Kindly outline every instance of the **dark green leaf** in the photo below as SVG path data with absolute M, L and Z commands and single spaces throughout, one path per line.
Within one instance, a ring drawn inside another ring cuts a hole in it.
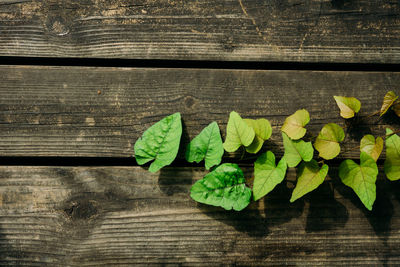
M 176 113 L 164 118 L 147 129 L 143 134 L 136 142 L 134 148 L 136 161 L 140 166 L 150 161 L 154 160 L 149 167 L 149 172 L 155 172 L 163 167 L 172 163 L 176 157 L 179 149 L 180 140 L 182 133 L 182 126 L 180 113 Z
M 205 165 L 206 169 L 208 169 L 215 165 L 219 165 L 221 161 L 224 151 L 221 137 L 219 128 L 217 122 L 213 122 L 205 128 L 188 144 L 186 151 L 186 158 L 188 162 L 196 162 L 198 163 L 204 159 L 205 159 Z
M 250 203 L 251 195 L 251 189 L 245 185 L 245 179 L 242 171 L 237 164 L 226 163 L 219 166 L 209 173 L 202 179 L 196 182 L 191 189 L 191 197 L 198 202 L 210 205 L 223 207 L 224 209 L 229 210 L 233 209 L 239 211 L 245 208 Z

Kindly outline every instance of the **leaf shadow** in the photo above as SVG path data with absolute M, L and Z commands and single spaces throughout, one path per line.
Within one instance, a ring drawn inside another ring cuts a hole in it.
M 386 243 L 390 235 L 391 227 L 391 220 L 393 216 L 394 212 L 394 208 L 393 204 L 391 200 L 391 194 L 395 194 L 395 195 L 400 193 L 399 187 L 396 192 L 391 187 L 386 179 L 379 174 L 376 184 L 376 199 L 372 211 L 367 210 L 360 200 L 356 194 L 351 188 L 344 185 L 341 181 L 338 174 L 338 168 L 332 168 L 329 172 L 332 179 L 332 183 L 335 189 L 342 196 L 346 199 L 350 200 L 353 205 L 360 209 L 368 220 L 373 229 L 375 233 L 380 239 Z
M 345 120 L 346 127 L 346 136 L 350 137 L 350 138 L 359 142 L 362 138 L 363 136 L 368 134 L 372 134 L 372 130 L 371 129 L 368 125 L 372 124 L 371 123 L 369 118 L 358 116 L 356 116 L 353 118 Z
M 190 137 L 188 133 L 187 126 L 183 119 L 182 121 L 182 133 L 179 148 L 176 159 L 181 160 L 185 160 L 185 154 L 187 146 L 188 145 L 190 141 Z
M 349 218 L 349 214 L 348 211 L 344 205 L 336 200 L 334 196 L 334 192 L 331 183 L 325 182 L 315 190 L 307 195 L 306 199 L 310 204 L 307 218 L 306 227 L 306 232 L 316 232 L 323 231 L 340 228 L 344 227 Z

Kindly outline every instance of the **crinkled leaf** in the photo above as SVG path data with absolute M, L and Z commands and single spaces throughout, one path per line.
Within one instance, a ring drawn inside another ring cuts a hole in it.
M 287 164 L 284 158 L 280 160 L 277 166 L 275 164 L 275 156 L 272 151 L 268 151 L 260 155 L 254 164 L 254 173 L 253 196 L 254 200 L 258 200 L 266 195 L 275 188 L 276 185 L 282 182 L 285 176 L 287 168 Z
M 393 104 L 396 100 L 398 97 L 393 91 L 389 91 L 384 97 L 383 103 L 380 112 L 380 116 L 384 115 Z
M 179 146 L 182 133 L 181 113 L 176 113 L 164 118 L 147 129 L 143 134 L 136 142 L 134 146 L 135 156 L 136 160 L 139 165 L 142 165 L 154 159 L 149 168 L 149 172 L 155 172 L 163 167 L 172 163 L 176 157 L 179 149 Z
M 346 119 L 354 117 L 355 113 L 358 113 L 361 107 L 361 104 L 359 100 L 353 97 L 334 96 L 334 98 L 340 110 L 340 115 L 344 118 Z
M 295 167 L 299 164 L 301 160 L 308 161 L 310 161 L 313 157 L 314 150 L 313 149 L 311 142 L 306 142 L 302 140 L 292 140 L 283 132 L 282 131 L 283 143 L 285 152 L 284 153 L 284 157 L 289 167 Z
M 205 161 L 205 166 L 207 170 L 215 165 L 219 165 L 221 161 L 224 151 L 221 137 L 219 128 L 217 122 L 214 121 L 206 127 L 189 143 L 187 147 L 185 156 L 188 162 L 196 162 L 198 163 L 204 159 Z
M 324 164 L 320 168 L 316 160 L 312 160 L 308 162 L 302 162 L 299 167 L 297 171 L 298 180 L 296 186 L 293 191 L 290 201 L 291 203 L 308 193 L 314 190 L 321 184 L 322 184 L 327 174 L 329 169 L 328 165 Z
M 338 125 L 334 123 L 329 123 L 324 125 L 314 143 L 314 146 L 317 151 L 319 151 L 319 156 L 325 159 L 329 160 L 335 158 L 340 152 L 340 147 L 339 143 L 343 141 L 345 136 L 343 129 Z
M 286 133 L 291 139 L 296 140 L 301 138 L 305 135 L 306 131 L 307 130 L 303 127 L 310 121 L 310 117 L 308 111 L 304 109 L 300 109 L 302 110 L 298 110 L 293 114 L 286 118 L 286 119 L 281 129 L 281 131 Z
M 361 140 L 360 145 L 360 149 L 361 151 L 366 153 L 372 157 L 375 161 L 377 161 L 383 149 L 383 140 L 381 137 L 377 137 L 375 141 L 375 136 L 369 135 L 365 135 Z
M 400 137 L 391 130 L 392 129 L 387 128 L 386 131 L 386 135 L 387 135 L 385 143 L 386 147 L 386 159 L 384 163 L 384 171 L 388 179 L 392 181 L 399 180 L 400 178 Z
M 225 141 L 223 145 L 224 149 L 228 152 L 233 152 L 237 150 L 241 145 L 248 146 L 253 142 L 255 135 L 253 128 L 248 125 L 240 116 L 237 112 L 233 111 L 230 114 L 229 120 L 227 126 L 227 130 L 226 137 Z
M 360 165 L 349 159 L 342 162 L 339 167 L 339 175 L 343 183 L 348 186 L 352 188 L 357 195 L 368 210 L 372 210 L 373 204 L 376 198 L 376 187 L 375 183 L 377 178 L 378 172 L 378 168 L 376 163 L 373 158 L 366 153 L 361 151 L 360 160 Z
M 256 153 L 261 149 L 264 142 L 264 141 L 269 139 L 272 133 L 272 130 L 271 125 L 269 121 L 265 119 L 259 119 L 255 120 L 251 119 L 244 119 L 248 126 L 252 127 L 255 133 L 255 137 L 252 143 L 248 146 L 246 146 L 246 151 L 250 153 Z
M 191 189 L 191 198 L 198 202 L 210 205 L 223 207 L 224 209 L 229 210 L 233 209 L 239 211 L 245 208 L 250 203 L 251 195 L 251 189 L 245 185 L 245 179 L 242 171 L 237 164 L 226 163 L 219 166 L 209 173 L 202 179 L 196 182 Z

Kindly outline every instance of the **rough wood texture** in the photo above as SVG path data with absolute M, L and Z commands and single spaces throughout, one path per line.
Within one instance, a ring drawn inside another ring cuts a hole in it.
M 267 198 L 252 204 L 242 212 L 230 212 L 196 203 L 188 197 L 191 183 L 205 175 L 201 168 L 167 168 L 156 174 L 152 174 L 138 167 L 15 167 L 0 166 L 0 266 L 84 266 L 149 264 L 218 265 L 255 265 L 259 264 L 280 265 L 370 265 L 400 264 L 400 255 L 398 251 L 400 244 L 400 187 L 398 182 L 392 184 L 382 176 L 378 178 L 378 193 L 373 212 L 367 212 L 350 188 L 345 187 L 337 178 L 337 169 L 332 168 L 329 174 L 331 178 L 314 192 L 292 204 L 288 203 L 296 174 L 290 170 L 287 181 L 276 188 Z M 244 168 L 246 177 L 252 176 L 251 168 Z
M 384 135 L 386 125 L 398 130 L 400 118 L 389 115 L 379 120 L 378 116 L 367 117 L 379 109 L 384 95 L 389 90 L 396 90 L 400 81 L 400 73 L 354 72 L 277 71 L 229 70 L 94 68 L 70 67 L 24 67 L 0 66 L 0 156 L 77 156 L 100 157 L 133 157 L 133 144 L 145 129 L 168 114 L 181 111 L 184 124 L 183 149 L 185 144 L 213 120 L 217 121 L 224 135 L 230 111 L 235 110 L 244 117 L 269 119 L 273 127 L 273 136 L 266 144 L 266 148 L 271 149 L 278 155 L 282 155 L 280 128 L 286 117 L 302 107 L 308 109 L 311 115 L 311 121 L 307 128 L 316 136 L 324 124 L 332 122 L 345 126 L 344 120 L 340 116 L 333 95 L 344 95 L 358 97 L 362 101 L 361 118 L 358 122 L 353 122 L 358 126 L 346 128 L 348 134 L 343 147 L 343 157 L 359 158 L 358 143 L 363 134 Z
M 219 60 L 325 62 L 341 62 L 400 63 L 400 1 L 388 0 L 379 1 L 361 0 L 276 0 L 272 1 L 252 0 L 207 0 L 199 1 L 141 0 L 137 1 L 123 0 L 87 0 L 81 1 L 49 0 L 45 1 L 15 0 L 0 0 L 0 55 L 38 57 L 86 57 L 109 58 Z

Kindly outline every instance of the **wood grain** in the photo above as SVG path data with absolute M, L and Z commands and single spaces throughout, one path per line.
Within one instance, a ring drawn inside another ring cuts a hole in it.
M 147 59 L 208 60 L 312 62 L 377 63 L 400 63 L 400 5 L 398 1 L 390 0 L 377 1 L 361 0 L 285 0 L 273 1 L 251 0 L 225 0 L 217 1 L 141 0 L 132 2 L 127 0 L 92 0 L 76 1 L 54 0 L 45 1 L 35 0 L 0 0 L 0 56 L 46 57 L 113 58 Z
M 189 69 L 106 68 L 0 66 L 0 155 L 5 156 L 134 157 L 133 145 L 143 131 L 166 115 L 181 111 L 184 125 L 181 149 L 207 125 L 212 121 L 218 121 L 224 137 L 229 113 L 233 110 L 248 118 L 265 118 L 270 120 L 273 127 L 273 135 L 264 147 L 282 156 L 282 140 L 280 129 L 285 117 L 304 107 L 310 112 L 311 120 L 307 127 L 310 134 L 316 136 L 324 124 L 334 122 L 346 128 L 347 136 L 343 144 L 342 157 L 359 158 L 358 142 L 364 134 L 371 133 L 376 136 L 385 134 L 385 126 L 398 130 L 400 120 L 392 114 L 381 118 L 370 115 L 379 110 L 384 96 L 387 91 L 396 89 L 400 83 L 400 73 L 360 72 L 225 70 Z M 347 125 L 340 115 L 332 95 L 355 96 L 362 102 L 360 119 Z
M 328 178 L 320 188 L 306 197 L 290 204 L 289 200 L 295 179 L 295 172 L 290 170 L 286 181 L 280 185 L 266 198 L 252 204 L 240 213 L 195 203 L 189 196 L 190 185 L 205 174 L 202 168 L 165 168 L 160 173 L 152 174 L 138 167 L 56 167 L 0 166 L 0 266 L 113 266 L 165 264 L 184 265 L 315 265 L 400 265 L 398 249 L 400 245 L 400 204 L 400 187 L 398 182 L 389 182 L 383 175 L 378 178 L 377 197 L 373 212 L 367 212 L 353 192 L 338 180 L 336 168 L 331 168 Z M 251 168 L 244 167 L 246 178 L 252 177 Z

